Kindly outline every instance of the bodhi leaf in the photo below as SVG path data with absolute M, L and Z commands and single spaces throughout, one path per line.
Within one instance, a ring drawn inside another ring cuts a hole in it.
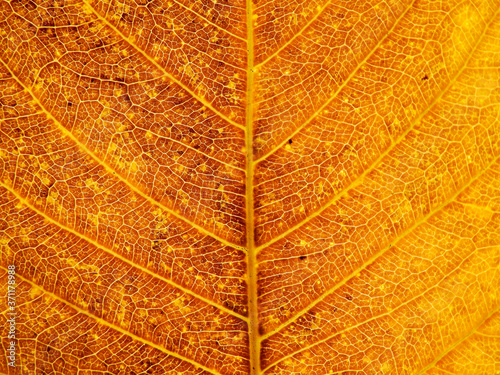
M 383 1 L 271 0 L 0 0 L 0 272 L 2 294 L 7 295 L 8 266 L 16 266 L 16 369 L 2 355 L 1 374 L 202 374 L 206 375 L 369 374 L 500 374 L 500 7 L 497 0 L 387 0 Z M 8 298 L 0 299 L 2 348 L 9 349 Z

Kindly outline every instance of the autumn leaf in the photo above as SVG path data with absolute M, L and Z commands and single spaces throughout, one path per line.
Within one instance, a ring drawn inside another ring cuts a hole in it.
M 0 0 L 0 299 L 2 348 L 0 374 L 168 374 L 231 375 L 348 374 L 500 375 L 500 4 L 495 0 L 390 0 L 384 1 L 268 0 Z

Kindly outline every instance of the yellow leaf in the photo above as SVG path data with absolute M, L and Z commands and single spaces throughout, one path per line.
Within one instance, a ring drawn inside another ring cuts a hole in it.
M 5 319 L 2 339 L 8 353 L 1 372 L 35 374 L 52 373 L 267 375 L 310 374 L 500 374 L 500 4 L 494 0 L 434 1 L 232 0 L 198 1 L 66 0 L 5 1 L 0 4 L 0 266 L 0 308 Z

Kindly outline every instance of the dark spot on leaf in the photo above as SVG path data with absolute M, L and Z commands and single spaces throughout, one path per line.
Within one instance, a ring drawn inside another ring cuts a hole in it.
M 124 101 L 130 104 L 132 104 L 130 97 L 128 94 L 125 94 L 122 96 Z
M 161 249 L 161 243 L 160 245 L 159 241 L 154 241 L 153 244 L 152 249 L 156 251 L 160 251 Z
M 44 186 L 40 189 L 39 197 L 40 196 L 42 198 L 47 198 L 48 196 L 48 188 Z

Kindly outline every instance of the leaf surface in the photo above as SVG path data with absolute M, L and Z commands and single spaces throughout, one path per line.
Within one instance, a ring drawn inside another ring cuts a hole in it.
M 497 0 L 436 1 L 414 0 L 359 1 L 291 0 L 174 0 L 7 0 L 0 2 L 0 272 L 2 295 L 8 295 L 8 265 L 16 265 L 16 370 L 9 366 L 5 355 L 0 362 L 0 372 L 7 374 L 306 374 L 494 374 L 500 371 L 500 11 Z M 2 346 L 8 351 L 8 298 L 0 300 Z

